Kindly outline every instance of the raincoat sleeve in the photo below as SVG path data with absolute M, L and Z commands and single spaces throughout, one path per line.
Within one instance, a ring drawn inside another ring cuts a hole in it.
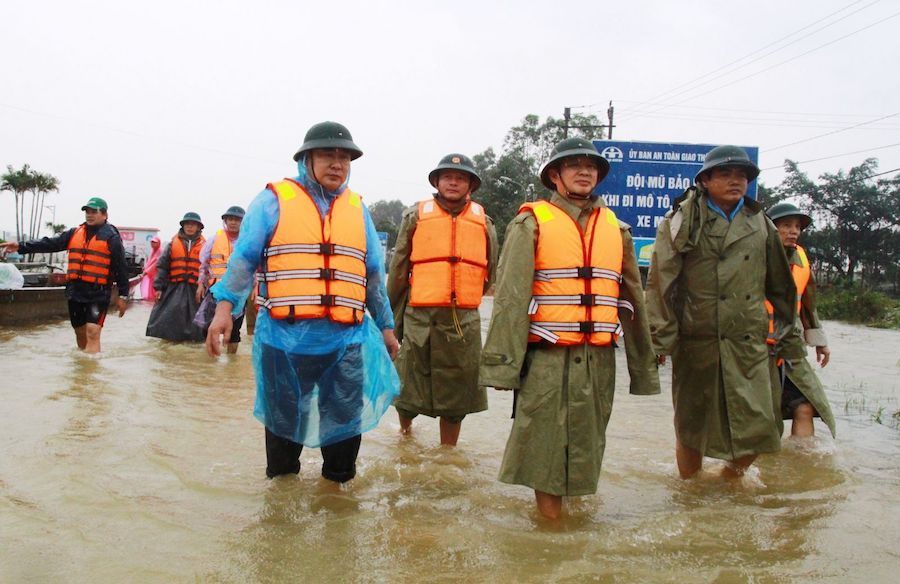
M 168 284 L 171 253 L 171 241 L 166 246 L 157 264 L 157 270 L 153 285 L 155 290 L 160 291 L 165 290 Z
M 653 349 L 659 355 L 671 355 L 676 345 L 679 334 L 679 326 L 674 305 L 675 294 L 683 264 L 682 255 L 676 251 L 671 226 L 675 215 L 667 216 L 659 225 L 653 250 L 647 284 L 646 295 L 647 312 Z
M 634 313 L 626 308 L 619 308 L 619 319 L 623 330 L 627 362 L 630 379 L 630 393 L 638 395 L 652 395 L 661 393 L 656 359 L 649 328 L 645 301 L 632 236 L 626 224 L 623 228 L 623 257 L 622 278 L 619 297 L 633 305 Z
M 488 268 L 488 276 L 484 286 L 484 292 L 487 293 L 494 284 L 496 280 L 499 251 L 496 229 L 493 221 L 490 217 L 486 217 L 486 227 L 488 243 L 488 253 L 487 255 L 489 263 Z
M 806 352 L 798 328 L 795 323 L 796 297 L 796 289 L 781 239 L 773 223 L 766 217 L 767 238 L 766 245 L 767 268 L 766 272 L 765 295 L 774 308 L 776 345 L 775 352 L 777 356 L 789 361 L 805 358 Z
M 515 389 L 520 387 L 520 376 L 527 348 L 530 323 L 528 308 L 531 299 L 534 274 L 536 224 L 532 214 L 524 213 L 514 218 L 509 224 L 498 268 L 498 276 L 492 317 L 480 364 L 479 385 Z
M 62 251 L 68 248 L 69 241 L 77 228 L 74 227 L 53 237 L 45 237 L 38 240 L 33 240 L 25 242 L 19 242 L 19 247 L 18 252 L 23 255 L 34 253 L 50 253 Z
M 804 331 L 804 337 L 807 345 L 815 347 L 824 347 L 828 346 L 827 338 L 823 329 L 817 313 L 816 304 L 816 283 L 814 274 L 811 272 L 810 277 L 801 299 L 800 318 Z
M 209 276 L 209 267 L 211 252 L 216 238 L 218 234 L 218 232 L 212 234 L 210 238 L 206 240 L 205 244 L 201 250 L 199 259 L 200 261 L 199 276 L 198 280 L 201 285 L 206 286 Z
M 395 323 L 395 333 L 398 339 L 402 342 L 403 326 L 403 317 L 408 300 L 409 290 L 410 257 L 412 249 L 412 239 L 417 223 L 417 206 L 411 206 L 403 214 L 391 262 L 387 286 L 387 293 L 393 312 Z
M 367 280 L 366 293 L 366 306 L 379 330 L 394 329 L 394 319 L 385 286 L 386 279 L 384 256 L 382 245 L 373 221 L 367 207 L 363 206 L 366 235 L 367 254 L 366 259 Z
M 263 251 L 267 243 L 271 239 L 280 216 L 277 197 L 268 188 L 261 191 L 251 203 L 241 224 L 241 231 L 230 256 L 225 276 L 210 289 L 218 302 L 227 301 L 233 305 L 232 315 L 236 317 L 242 313 L 248 296 L 255 282 L 255 275 L 261 261 Z
M 125 299 L 128 297 L 129 289 L 128 269 L 125 257 L 125 249 L 118 230 L 108 224 L 106 227 L 110 230 L 107 242 L 110 252 L 110 264 L 111 276 L 115 281 L 118 288 L 119 297 Z

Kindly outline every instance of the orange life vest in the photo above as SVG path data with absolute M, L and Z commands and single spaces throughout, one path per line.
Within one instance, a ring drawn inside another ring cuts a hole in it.
M 171 242 L 170 253 L 169 282 L 174 283 L 187 282 L 190 284 L 197 284 L 199 279 L 200 257 L 201 250 L 205 242 L 205 238 L 202 235 L 192 243 L 189 253 L 183 240 L 176 233 Z
M 209 278 L 208 287 L 211 287 L 223 277 L 227 268 L 227 263 L 232 252 L 232 243 L 227 234 L 223 229 L 217 231 L 211 251 L 209 261 Z
M 632 303 L 619 299 L 623 257 L 623 240 L 618 221 L 612 210 L 606 207 L 595 209 L 590 216 L 585 230 L 562 209 L 546 201 L 522 204 L 518 213 L 531 212 L 537 221 L 538 239 L 535 251 L 535 267 L 531 301 L 529 311 L 531 322 L 528 340 L 534 342 L 545 341 L 560 345 L 590 344 L 600 346 L 610 345 L 616 341 L 619 328 L 618 311 L 621 306 L 635 312 Z
M 795 283 L 797 295 L 796 296 L 796 314 L 800 313 L 802 297 L 808 284 L 811 274 L 811 270 L 806 252 L 802 247 L 798 245 L 796 251 L 800 264 L 790 264 L 791 273 Z M 775 334 L 775 327 L 774 306 L 767 300 L 764 301 L 768 316 L 768 325 L 767 344 L 771 345 L 775 345 L 776 341 Z
M 333 199 L 324 220 L 310 195 L 295 181 L 287 179 L 266 186 L 277 196 L 279 207 L 279 220 L 274 232 L 263 253 L 264 263 L 257 277 L 260 283 L 256 302 L 268 310 L 271 318 L 292 321 L 296 319 L 326 318 L 345 324 L 361 324 L 364 315 L 367 279 L 365 262 L 367 253 L 364 216 L 360 196 L 348 189 Z
M 79 280 L 103 286 L 108 285 L 111 263 L 111 252 L 107 241 L 99 239 L 96 235 L 88 239 L 86 225 L 82 224 L 74 232 L 68 244 L 68 260 L 67 281 Z
M 488 270 L 486 219 L 483 207 L 478 203 L 469 201 L 464 209 L 455 216 L 445 210 L 433 200 L 418 203 L 418 219 L 412 241 L 410 291 L 409 306 L 476 308 L 480 305 Z

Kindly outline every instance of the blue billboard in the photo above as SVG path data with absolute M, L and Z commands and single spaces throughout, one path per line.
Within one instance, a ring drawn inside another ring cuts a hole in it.
M 718 145 L 600 140 L 593 142 L 598 150 L 610 163 L 610 172 L 594 192 L 603 196 L 608 206 L 613 209 L 619 219 L 631 225 L 640 266 L 648 266 L 657 227 L 672 204 L 692 183 L 695 175 L 701 168 L 707 153 Z M 753 163 L 758 163 L 758 147 L 744 147 Z M 748 188 L 748 196 L 755 199 L 757 195 L 757 184 L 755 180 Z

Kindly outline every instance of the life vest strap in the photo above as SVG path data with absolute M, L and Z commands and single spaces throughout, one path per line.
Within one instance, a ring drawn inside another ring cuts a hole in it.
M 76 253 L 84 255 L 92 255 L 97 256 L 103 258 L 111 258 L 111 254 L 105 253 L 97 250 L 93 250 L 88 248 L 73 248 L 75 247 L 67 249 L 69 253 Z
M 367 278 L 341 270 L 325 268 L 283 270 L 257 273 L 257 280 L 260 282 L 268 282 L 281 280 L 302 279 L 338 280 L 353 283 L 365 287 L 367 284 Z
M 282 306 L 303 305 L 339 306 L 350 308 L 361 311 L 365 309 L 365 303 L 361 301 L 343 296 L 333 295 L 305 295 L 301 296 L 293 296 L 270 299 L 258 296 L 255 303 L 268 309 Z
M 616 323 L 611 323 L 591 321 L 575 322 L 552 322 L 542 321 L 540 322 L 531 322 L 529 329 L 529 333 L 555 344 L 558 342 L 559 338 L 553 331 L 560 332 L 571 332 L 588 334 L 605 332 L 617 335 L 622 328 Z
M 544 282 L 549 282 L 554 279 L 607 279 L 622 283 L 622 275 L 614 270 L 607 269 L 589 266 L 581 267 L 550 269 L 543 269 L 535 270 L 534 275 L 534 280 Z
M 366 252 L 356 248 L 330 243 L 317 243 L 315 244 L 288 244 L 274 245 L 269 247 L 264 250 L 264 255 L 268 257 L 285 254 L 304 253 L 326 255 L 342 255 L 352 257 L 364 262 L 366 259 Z
M 587 306 L 605 306 L 628 309 L 634 315 L 634 308 L 632 303 L 626 300 L 608 296 L 600 295 L 589 295 L 539 295 L 533 296 L 529 305 L 528 315 L 532 315 L 536 313 L 539 305 L 564 305 Z

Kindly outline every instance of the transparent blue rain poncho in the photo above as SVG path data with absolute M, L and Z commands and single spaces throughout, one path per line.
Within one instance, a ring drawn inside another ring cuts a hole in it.
M 299 320 L 293 323 L 269 318 L 266 309 L 260 309 L 254 336 L 253 357 L 257 388 L 254 416 L 274 434 L 309 447 L 329 445 L 373 429 L 399 392 L 399 378 L 384 345 L 382 330 L 394 328 L 393 317 L 385 290 L 384 255 L 368 210 L 363 206 L 366 229 L 367 312 L 361 325 L 349 326 L 322 319 Z M 236 315 L 242 310 L 252 287 L 263 250 L 270 239 L 279 220 L 278 203 L 273 193 L 268 188 L 257 196 L 248 208 L 225 275 L 211 290 L 217 301 L 231 301 Z M 323 217 L 327 213 L 331 200 L 345 190 L 346 182 L 335 192 L 328 192 L 308 176 L 305 155 L 298 162 L 298 181 L 310 194 Z

